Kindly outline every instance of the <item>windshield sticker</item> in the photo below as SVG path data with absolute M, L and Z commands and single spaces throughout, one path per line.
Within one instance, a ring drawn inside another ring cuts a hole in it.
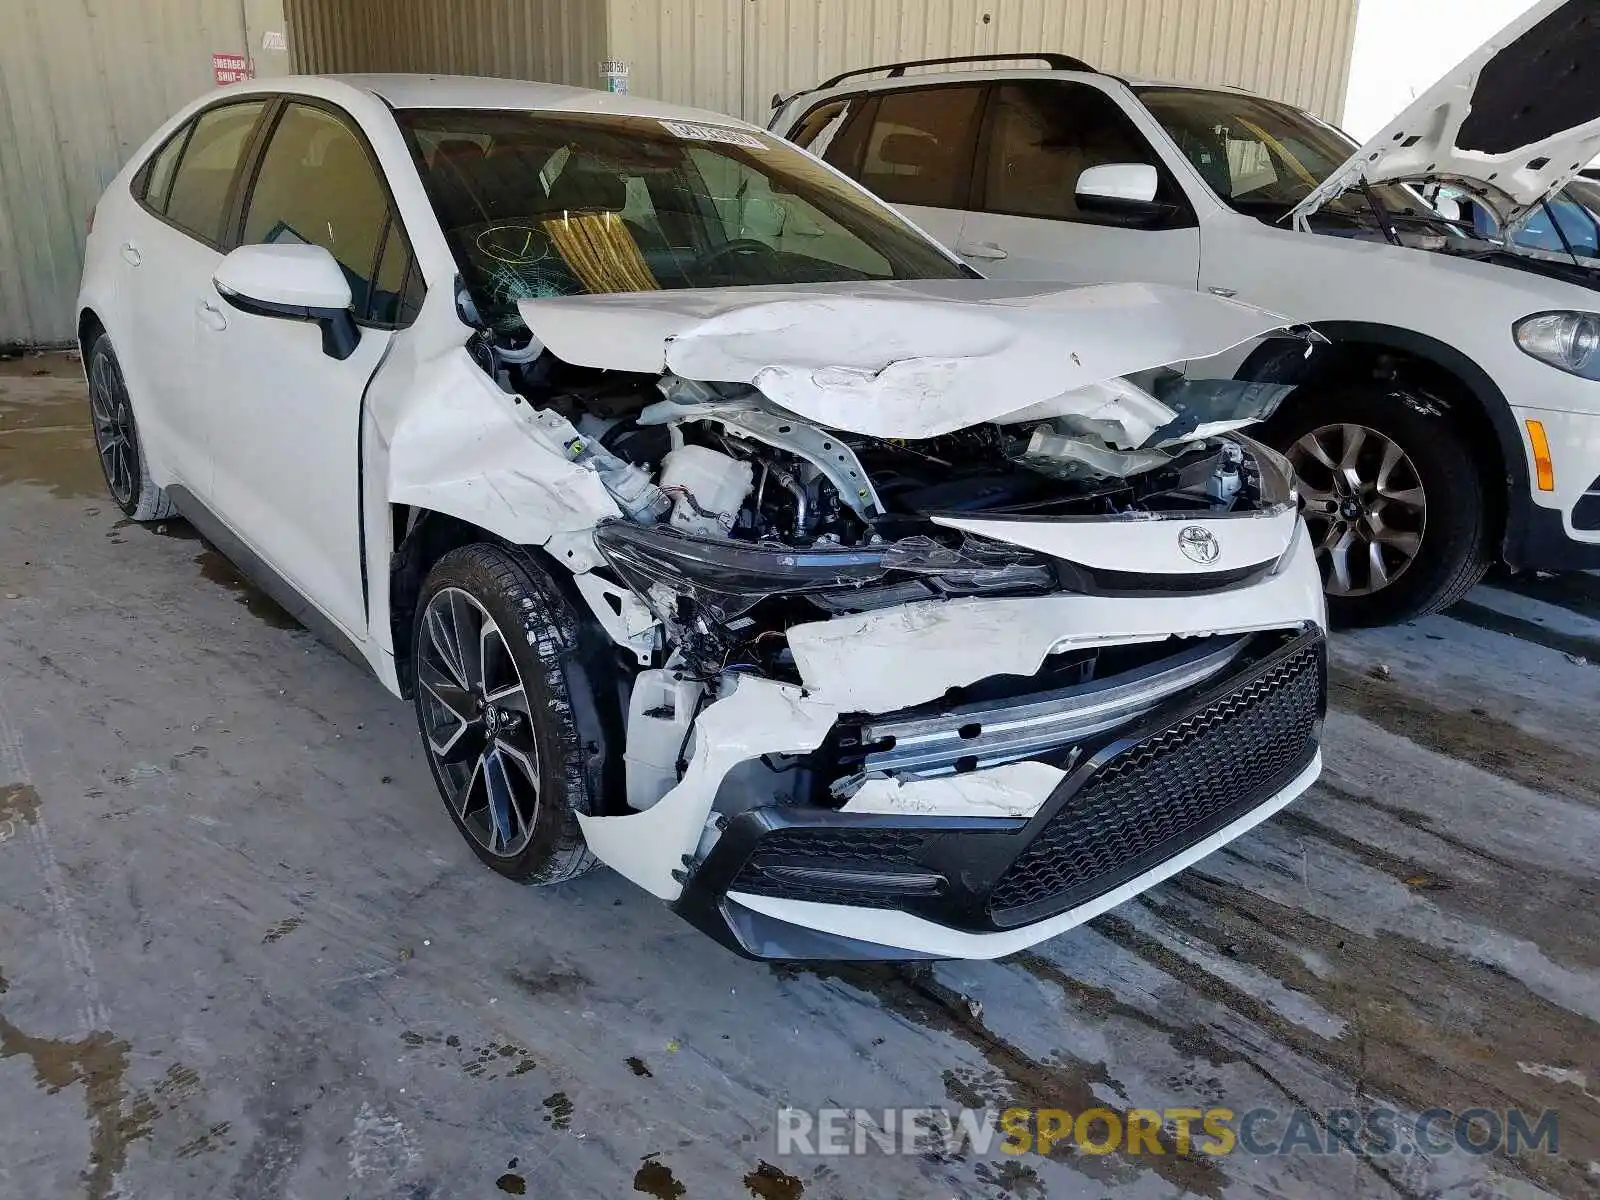
M 660 124 L 675 136 L 687 140 L 703 141 L 740 146 L 756 149 L 766 149 L 764 143 L 755 135 L 726 127 L 667 120 L 661 120 Z

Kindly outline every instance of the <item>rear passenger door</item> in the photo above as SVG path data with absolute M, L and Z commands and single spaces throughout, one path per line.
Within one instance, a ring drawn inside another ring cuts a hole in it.
M 979 82 L 872 93 L 823 105 L 804 116 L 790 139 L 809 149 L 898 209 L 948 247 L 957 248 L 969 201 L 978 136 L 987 86 Z
M 1141 281 L 1197 288 L 1200 262 L 1199 229 L 1192 206 L 1143 132 L 1110 94 L 1088 83 L 1034 78 L 995 84 L 983 129 L 972 205 L 957 249 L 979 270 L 992 277 L 1077 283 Z M 1077 203 L 1076 186 L 1086 168 L 1115 164 L 1145 164 L 1157 169 L 1157 201 L 1169 209 L 1160 219 L 1119 217 L 1086 210 Z

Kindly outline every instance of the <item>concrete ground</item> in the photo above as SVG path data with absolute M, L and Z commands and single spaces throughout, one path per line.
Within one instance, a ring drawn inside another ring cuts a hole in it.
M 1163 887 L 1036 951 L 996 964 L 942 964 L 930 970 L 773 968 L 736 959 L 606 870 L 554 891 L 519 889 L 481 868 L 452 829 L 418 753 L 410 708 L 279 614 L 182 525 L 129 526 L 107 498 L 93 457 L 76 363 L 56 357 L 0 363 L 0 1198 L 606 1197 L 704 1198 L 1201 1196 L 1380 1197 L 1595 1195 L 1600 1189 L 1600 742 L 1600 580 L 1585 575 L 1482 588 L 1449 615 L 1336 640 L 1324 780 L 1289 810 Z M 1030 1155 L 780 1156 L 774 1136 L 779 1108 L 1014 1105 L 1072 1109 L 1295 1108 L 1556 1110 L 1557 1153 L 1252 1154 Z

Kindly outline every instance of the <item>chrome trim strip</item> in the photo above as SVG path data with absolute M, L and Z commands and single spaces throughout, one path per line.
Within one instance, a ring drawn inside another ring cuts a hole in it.
M 870 745 L 892 738 L 891 748 L 865 756 L 863 775 L 887 774 L 903 778 L 923 778 L 953 773 L 961 760 L 971 760 L 980 769 L 1018 760 L 1115 727 L 1150 710 L 1169 697 L 1217 675 L 1237 658 L 1247 638 L 1238 636 L 1219 648 L 1207 642 L 1142 669 L 1082 685 L 1034 694 L 999 706 L 982 702 L 957 708 L 941 715 L 897 721 L 876 721 L 863 727 L 863 743 Z

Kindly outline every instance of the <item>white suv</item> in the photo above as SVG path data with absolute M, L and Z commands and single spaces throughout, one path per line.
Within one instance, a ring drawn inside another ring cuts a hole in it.
M 1329 341 L 1308 357 L 1302 344 L 1271 339 L 1189 367 L 1189 373 L 1298 385 L 1266 430 L 1297 466 L 1334 623 L 1380 623 L 1439 609 L 1463 595 L 1496 557 L 1519 569 L 1600 567 L 1600 269 L 1576 247 L 1542 253 L 1517 236 L 1524 219 L 1550 220 L 1544 204 L 1600 152 L 1600 94 L 1583 68 L 1600 48 L 1600 17 L 1593 4 L 1544 0 L 1453 71 L 1363 148 L 1307 112 L 1241 92 L 1122 80 L 1060 55 L 1040 55 L 1047 68 L 905 75 L 910 63 L 839 77 L 780 104 L 769 125 L 878 193 L 988 276 L 1025 280 L 1163 282 L 1242 299 L 1310 324 Z M 1470 220 L 1447 221 L 1410 186 L 1445 185 L 1487 210 L 1506 239 L 1481 237 Z

